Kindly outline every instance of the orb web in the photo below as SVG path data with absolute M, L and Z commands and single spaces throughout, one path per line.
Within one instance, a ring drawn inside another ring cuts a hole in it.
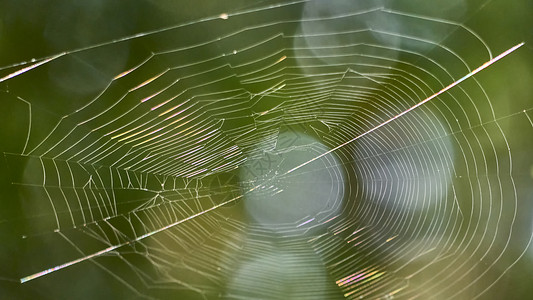
M 523 40 L 494 40 L 470 28 L 470 21 L 488 14 L 481 3 L 473 8 L 459 0 L 427 6 L 383 1 L 280 1 L 272 5 L 260 2 L 149 30 L 129 31 L 121 26 L 99 36 L 96 20 L 85 37 L 79 28 L 65 29 L 50 20 L 45 33 L 53 51 L 36 58 L 5 63 L 0 69 L 0 83 L 7 114 L 18 118 L 10 128 L 4 152 L 6 171 L 13 194 L 1 223 L 16 254 L 1 275 L 10 293 L 55 298 L 75 295 L 89 299 L 99 295 L 161 299 L 187 298 L 272 299 L 465 299 L 498 297 L 499 284 L 527 252 L 532 232 L 530 190 L 532 160 L 528 155 L 533 134 L 532 107 L 526 83 L 532 74 L 520 64 L 531 60 L 531 50 Z M 62 41 L 61 29 L 71 34 L 76 42 Z

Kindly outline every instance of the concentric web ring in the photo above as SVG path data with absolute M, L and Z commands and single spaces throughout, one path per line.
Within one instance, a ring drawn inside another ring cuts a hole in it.
M 53 52 L 5 64 L 0 70 L 2 96 L 7 105 L 4 115 L 15 119 L 6 131 L 5 172 L 9 184 L 2 224 L 8 243 L 2 277 L 8 296 L 74 298 L 227 299 L 496 299 L 509 293 L 509 281 L 515 281 L 517 296 L 524 291 L 522 273 L 532 269 L 517 262 L 531 262 L 530 246 L 532 233 L 531 181 L 533 121 L 529 68 L 520 66 L 532 60 L 528 42 L 523 39 L 496 40 L 471 29 L 494 3 L 475 4 L 455 1 L 429 6 L 378 1 L 282 1 L 274 5 L 264 2 L 222 11 L 176 25 L 129 32 L 126 21 L 116 23 L 106 40 L 90 39 L 91 34 L 99 37 L 97 21 L 87 21 L 88 43 L 79 28 L 65 30 L 83 40 L 77 44 L 65 42 L 59 24 L 49 21 L 44 34 Z

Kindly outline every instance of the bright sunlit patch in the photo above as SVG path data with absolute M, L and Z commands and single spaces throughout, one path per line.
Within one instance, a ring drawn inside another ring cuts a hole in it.
M 287 225 L 293 228 L 303 229 L 319 224 L 324 220 L 329 219 L 337 213 L 342 204 L 344 192 L 344 176 L 342 166 L 336 157 L 332 154 L 324 156 L 319 160 L 293 173 L 286 173 L 290 168 L 315 157 L 327 151 L 325 146 L 313 138 L 302 133 L 298 133 L 288 130 L 278 136 L 278 148 L 270 152 L 266 152 L 261 159 L 250 161 L 241 171 L 241 180 L 244 184 L 243 189 L 254 185 L 254 190 L 246 194 L 244 203 L 246 210 L 254 220 L 266 227 L 276 230 L 281 230 Z
M 235 299 L 309 299 L 309 295 L 313 295 L 312 299 L 328 299 L 326 292 L 329 285 L 329 280 L 325 269 L 319 258 L 315 256 L 313 252 L 297 249 L 294 251 L 288 251 L 272 249 L 264 255 L 248 260 L 242 260 L 240 265 L 231 280 L 226 293 L 235 297 Z M 312 274 L 310 277 L 300 276 L 303 274 Z M 271 290 L 274 285 L 275 289 Z
M 293 42 L 296 53 L 296 61 L 303 67 L 311 63 L 314 65 L 331 66 L 341 65 L 348 66 L 354 71 L 353 77 L 370 79 L 366 84 L 373 84 L 372 74 L 367 74 L 370 69 L 369 66 L 379 66 L 379 68 L 373 68 L 372 72 L 382 74 L 390 72 L 390 67 L 394 65 L 395 60 L 398 55 L 397 47 L 401 38 L 389 34 L 384 41 L 378 30 L 384 26 L 375 27 L 383 21 L 388 22 L 390 26 L 394 26 L 389 14 L 382 11 L 383 7 L 382 1 L 359 1 L 341 0 L 332 2 L 326 1 L 310 1 L 305 3 L 300 23 Z M 315 68 L 301 68 L 306 72 L 315 72 Z M 348 55 L 353 49 L 357 49 L 358 55 Z M 344 17 L 332 20 L 332 16 L 340 15 Z

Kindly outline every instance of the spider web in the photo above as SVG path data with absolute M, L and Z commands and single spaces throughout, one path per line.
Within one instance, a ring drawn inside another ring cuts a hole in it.
M 98 25 L 101 20 L 82 17 L 90 29 L 64 29 L 59 22 L 49 21 L 44 34 L 52 50 L 26 50 L 33 59 L 16 58 L 0 67 L 5 126 L 4 172 L 9 179 L 1 222 L 7 244 L 2 254 L 6 294 L 55 298 L 124 298 L 339 299 L 447 299 L 498 298 L 510 292 L 499 283 L 520 282 L 511 270 L 530 273 L 532 268 L 516 266 L 519 259 L 530 261 L 527 251 L 531 241 L 531 150 L 533 131 L 530 71 L 523 65 L 531 61 L 530 48 L 514 35 L 498 41 L 476 24 L 500 4 L 456 1 L 434 4 L 375 1 L 282 1 L 271 4 L 260 2 L 236 8 L 209 7 L 213 17 L 200 17 L 172 25 L 128 29 L 127 21 Z M 100 3 L 81 8 L 101 11 L 104 21 L 114 16 L 117 8 Z M 76 5 L 66 7 L 67 22 L 75 22 Z M 80 39 L 74 42 L 65 41 L 65 32 Z

